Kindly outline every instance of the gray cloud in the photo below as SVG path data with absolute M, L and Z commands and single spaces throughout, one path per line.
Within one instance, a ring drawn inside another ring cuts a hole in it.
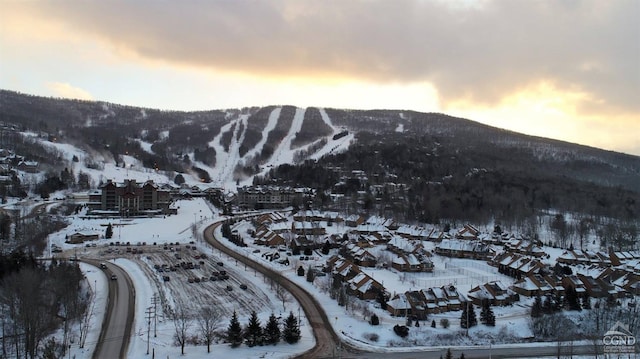
M 582 111 L 638 113 L 640 109 L 640 2 L 633 0 L 609 1 L 484 1 L 473 7 L 453 9 L 444 2 L 428 1 L 303 1 L 218 1 L 186 3 L 182 1 L 148 2 L 79 1 L 36 3 L 31 10 L 70 26 L 73 30 L 91 34 L 145 58 L 223 70 L 232 70 L 264 75 L 287 76 L 339 76 L 379 82 L 432 81 L 445 103 L 462 98 L 491 105 L 507 94 L 542 79 L 552 81 L 561 88 L 588 92 L 596 101 L 583 104 Z

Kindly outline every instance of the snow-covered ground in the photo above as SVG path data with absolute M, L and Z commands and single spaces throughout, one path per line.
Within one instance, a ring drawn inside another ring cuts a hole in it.
M 65 253 L 107 259 L 124 268 L 133 279 L 136 293 L 136 313 L 129 353 L 131 357 L 145 356 L 147 348 L 145 311 L 151 306 L 153 295 L 161 293 L 168 307 L 158 310 L 157 338 L 151 335 L 150 348 L 160 357 L 174 357 L 180 355 L 180 348 L 174 345 L 174 327 L 170 310 L 178 303 L 190 301 L 193 306 L 210 305 L 230 305 L 237 310 L 241 324 L 246 324 L 251 311 L 244 308 L 242 299 L 236 302 L 230 296 L 227 303 L 218 303 L 212 298 L 204 295 L 203 288 L 219 284 L 211 283 L 190 284 L 178 274 L 170 273 L 173 287 L 165 286 L 153 269 L 152 250 L 161 251 L 162 244 L 179 242 L 182 246 L 191 243 L 212 262 L 224 261 L 224 268 L 237 280 L 231 282 L 236 292 L 240 291 L 237 286 L 238 280 L 250 284 L 264 303 L 258 313 L 263 325 L 271 312 L 282 317 L 292 311 L 298 316 L 299 305 L 292 300 L 287 301 L 285 311 L 280 303 L 273 295 L 268 281 L 251 271 L 246 272 L 242 266 L 226 259 L 203 242 L 200 234 L 193 235 L 194 220 L 199 232 L 218 217 L 202 199 L 178 201 L 179 214 L 161 218 L 136 218 L 125 221 L 104 219 L 84 219 L 80 216 L 73 217 L 70 227 L 50 236 L 51 243 L 65 249 Z M 298 265 L 323 266 L 329 256 L 313 255 L 314 260 L 304 261 L 293 259 L 289 267 L 263 259 L 264 247 L 239 248 L 229 243 L 245 255 L 283 272 L 314 295 L 325 309 L 335 330 L 346 340 L 357 346 L 376 351 L 417 349 L 423 346 L 447 346 L 447 340 L 460 345 L 459 324 L 460 311 L 433 315 L 418 328 L 412 328 L 409 338 L 403 340 L 393 333 L 394 324 L 404 324 L 405 318 L 394 317 L 371 302 L 363 302 L 349 309 L 340 306 L 321 289 L 328 277 L 318 277 L 313 285 L 294 273 Z M 517 337 L 530 336 L 526 302 L 511 307 L 495 308 L 497 324 L 493 329 L 480 325 L 470 330 L 472 338 L 486 338 L 487 345 L 493 338 L 509 336 Z M 302 315 L 302 341 L 295 345 L 280 344 L 276 346 L 231 349 L 226 343 L 216 344 L 213 349 L 217 355 L 251 358 L 260 356 L 282 358 L 305 351 L 314 345 L 312 334 L 304 317 L 304 311 Z M 67 234 L 80 230 L 92 230 L 104 232 L 110 220 L 115 226 L 113 238 L 96 240 L 96 248 L 63 243 Z M 373 276 L 399 291 L 420 287 L 419 280 L 407 278 L 401 280 L 395 271 L 371 269 Z M 113 241 L 131 242 L 133 249 L 138 242 L 146 242 L 147 246 L 139 246 L 146 252 L 136 255 L 126 254 L 123 248 L 121 256 L 126 258 L 112 259 L 116 253 L 106 253 Z M 98 286 L 97 297 L 105 298 L 107 285 L 101 271 L 89 266 L 83 266 L 89 282 L 94 281 Z M 196 358 L 207 355 L 205 345 L 188 345 L 185 351 L 189 357 Z M 462 275 L 442 269 L 443 273 L 427 274 L 426 282 L 441 274 L 443 280 L 460 280 Z M 104 304 L 96 303 L 93 328 L 100 328 Z M 96 341 L 89 338 L 83 351 L 72 345 L 78 359 L 90 355 L 90 344 Z M 443 269 L 445 261 L 462 267 L 465 261 L 434 258 L 438 267 Z M 370 326 L 367 321 L 372 312 L 381 318 L 380 326 Z M 482 273 L 494 268 L 486 268 L 475 261 L 479 265 L 467 267 Z M 440 321 L 444 317 L 452 323 L 449 329 L 440 328 Z M 229 319 L 228 314 L 219 323 L 221 332 L 226 329 Z M 197 325 L 194 320 L 189 331 L 197 336 Z M 430 328 L 431 320 L 436 320 L 437 328 Z M 253 252 L 260 248 L 260 253 Z M 372 340 L 377 335 L 377 341 Z
M 229 242 L 229 246 L 262 263 L 281 271 L 312 293 L 324 307 L 337 333 L 354 345 L 374 351 L 415 350 L 419 348 L 491 344 L 495 346 L 527 346 L 511 343 L 531 336 L 528 312 L 532 300 L 524 298 L 512 307 L 493 308 L 497 317 L 496 326 L 492 328 L 480 325 L 469 330 L 470 337 L 463 336 L 459 325 L 460 311 L 432 315 L 417 328 L 412 326 L 408 339 L 401 339 L 391 330 L 395 324 L 405 324 L 405 318 L 394 317 L 371 302 L 363 302 L 349 308 L 341 307 L 323 291 L 328 277 L 317 277 L 313 285 L 295 274 L 295 267 L 323 266 L 328 256 L 314 255 L 311 260 L 301 261 L 294 257 L 290 266 L 285 266 L 263 259 L 265 247 L 255 247 L 248 241 L 250 248 L 238 248 Z M 251 286 L 261 299 L 261 309 L 258 313 L 263 325 L 271 312 L 284 316 L 291 310 L 297 315 L 299 306 L 291 299 L 281 313 L 282 306 L 273 296 L 268 281 L 222 258 L 202 241 L 201 232 L 205 226 L 220 218 L 220 214 L 200 199 L 179 201 L 178 215 L 154 218 L 116 219 L 85 219 L 80 215 L 69 217 L 70 226 L 49 236 L 49 248 L 55 245 L 65 250 L 66 255 L 115 257 L 120 255 L 102 253 L 111 248 L 108 243 L 117 241 L 160 246 L 166 243 L 193 244 L 198 250 L 216 260 L 221 259 L 232 274 L 234 286 L 241 280 Z M 237 310 L 241 324 L 246 324 L 251 306 L 245 306 L 239 301 L 236 308 L 232 299 L 219 303 L 204 295 L 194 295 L 212 287 L 212 283 L 190 284 L 183 281 L 185 290 L 180 292 L 178 283 L 163 286 L 157 273 L 152 270 L 153 262 L 143 255 L 125 255 L 112 261 L 124 268 L 133 279 L 136 291 L 136 314 L 129 356 L 137 358 L 145 356 L 147 347 L 145 313 L 154 294 L 163 294 L 167 307 L 158 312 L 157 337 L 152 337 L 149 346 L 160 358 L 180 356 L 180 349 L 173 341 L 174 326 L 168 315 L 176 305 L 187 302 L 194 307 L 216 304 Z M 387 270 L 362 268 L 391 292 L 398 293 L 413 289 L 454 284 L 464 293 L 476 285 L 491 280 L 501 280 L 508 285 L 514 280 L 498 273 L 496 269 L 480 261 L 444 258 L 434 255 L 435 272 L 409 275 Z M 163 173 L 143 168 L 133 157 L 124 156 L 125 167 L 116 167 L 111 159 L 93 159 L 100 162 L 101 170 L 85 168 L 85 159 L 95 156 L 70 145 L 42 141 L 68 156 L 69 162 L 74 155 L 80 159 L 72 165 L 76 174 L 81 171 L 89 174 L 95 184 L 108 178 L 121 183 L 124 179 L 150 180 L 163 183 L 171 181 Z M 90 357 L 98 337 L 106 304 L 107 281 L 102 271 L 87 265 L 81 265 L 88 283 L 96 292 L 90 332 L 83 349 L 79 348 L 77 343 L 71 345 L 71 355 L 79 359 Z M 276 346 L 232 349 L 226 344 L 216 344 L 211 350 L 219 357 L 256 358 L 284 358 L 311 348 L 314 342 L 309 326 L 302 317 L 302 341 L 295 345 L 280 344 Z M 219 157 L 215 168 L 206 168 L 211 173 L 220 174 L 215 183 L 229 189 L 236 185 L 232 179 L 233 167 L 239 163 L 237 133 L 233 134 L 229 153 L 223 150 L 218 137 L 212 142 Z M 79 231 L 93 231 L 103 234 L 110 222 L 114 227 L 113 238 L 95 241 L 96 247 L 65 244 L 66 235 Z M 316 155 L 324 154 L 347 147 L 352 139 L 352 134 L 336 140 L 330 140 Z M 275 151 L 277 159 L 270 164 L 292 163 L 294 151 L 282 146 Z M 42 201 L 29 200 L 18 203 L 8 203 L 5 208 L 28 212 Z M 187 345 L 186 355 L 193 358 L 208 357 L 205 345 Z M 549 263 L 562 255 L 562 250 L 545 247 Z M 280 114 L 278 107 L 272 114 L 263 133 L 263 138 L 275 125 L 272 118 Z M 380 317 L 380 326 L 370 326 L 366 320 L 374 312 Z M 201 184 L 196 177 L 185 175 L 188 184 Z M 220 321 L 220 330 L 224 331 L 230 318 L 226 317 Z M 440 319 L 449 319 L 450 327 L 446 329 L 440 326 Z M 303 114 L 297 112 L 293 122 L 300 125 Z M 324 120 L 333 127 L 329 118 L 320 110 Z M 293 133 L 281 145 L 291 144 Z M 589 240 L 589 247 L 597 248 L 598 244 Z M 241 223 L 238 228 L 240 233 L 247 233 Z M 193 322 L 190 330 L 195 334 L 197 325 Z M 547 238 L 553 234 L 542 232 L 540 237 Z M 247 120 L 242 116 L 236 119 L 237 123 Z M 430 326 L 432 319 L 436 321 L 436 329 Z M 335 232 L 345 229 L 334 225 Z M 232 130 L 230 125 L 220 132 Z M 256 148 L 247 154 L 258 153 Z
M 271 312 L 284 318 L 291 310 L 297 317 L 300 306 L 292 299 L 286 301 L 284 311 L 282 305 L 274 296 L 267 280 L 252 271 L 246 272 L 243 266 L 225 258 L 219 257 L 213 249 L 201 242 L 201 236 L 193 236 L 194 217 L 199 232 L 217 218 L 203 199 L 180 201 L 178 215 L 155 218 L 138 218 L 120 222 L 107 219 L 82 219 L 80 215 L 72 218 L 71 226 L 49 237 L 50 242 L 64 249 L 66 255 L 107 260 L 125 269 L 135 285 L 135 319 L 128 357 L 137 358 L 147 354 L 147 323 L 145 313 L 151 305 L 154 294 L 160 294 L 163 299 L 158 306 L 156 336 L 151 335 L 150 347 L 160 358 L 180 356 L 180 348 L 174 345 L 175 328 L 170 316 L 176 305 L 189 302 L 193 307 L 220 305 L 224 315 L 219 323 L 219 329 L 222 333 L 229 324 L 229 311 L 236 310 L 242 325 L 247 324 L 251 309 L 256 311 L 264 326 Z M 179 274 L 171 273 L 174 287 L 167 289 L 152 268 L 153 263 L 147 259 L 153 251 L 163 251 L 163 243 L 193 244 L 199 252 L 206 254 L 211 262 L 223 261 L 231 279 L 214 285 L 233 285 L 235 292 L 220 301 L 203 291 L 204 286 L 212 286 L 215 282 L 193 284 L 186 282 L 186 277 L 180 278 Z M 253 358 L 257 357 L 274 358 L 285 358 L 312 348 L 315 342 L 307 321 L 302 314 L 301 323 L 302 340 L 293 346 L 282 342 L 278 345 L 250 348 L 244 346 L 232 350 L 228 344 L 216 343 L 211 350 L 222 357 Z M 97 287 L 96 301 L 92 321 L 92 330 L 83 349 L 78 348 L 77 343 L 72 345 L 72 354 L 79 358 L 89 358 L 96 343 L 105 309 L 108 284 L 102 271 L 94 267 L 82 264 L 82 268 L 92 288 Z M 64 243 L 65 236 L 78 230 L 92 230 L 104 232 L 109 221 L 115 225 L 113 238 L 96 240 L 96 248 Z M 205 345 L 188 345 L 185 351 L 190 358 L 208 357 Z M 127 254 L 124 247 L 109 246 L 114 241 L 130 242 L 132 248 L 143 249 L 143 254 Z M 193 320 L 190 327 L 191 336 L 198 336 L 197 322 Z M 242 291 L 238 285 L 241 281 L 249 285 L 248 291 Z M 137 242 L 147 242 L 145 246 L 137 246 Z M 106 251 L 120 249 L 120 254 Z M 200 291 L 201 295 L 193 295 L 194 290 Z M 258 301 L 252 301 L 250 296 L 254 296 Z

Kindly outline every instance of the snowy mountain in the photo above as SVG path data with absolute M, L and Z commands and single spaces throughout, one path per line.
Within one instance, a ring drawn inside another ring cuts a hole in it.
M 342 193 L 350 191 L 348 177 L 361 172 L 359 188 L 352 187 L 353 193 L 368 191 L 370 198 L 359 199 L 372 204 L 376 199 L 372 189 L 403 183 L 410 191 L 411 199 L 401 196 L 397 207 L 408 220 L 437 221 L 437 216 L 478 219 L 476 213 L 492 217 L 508 216 L 517 211 L 523 213 L 541 209 L 583 210 L 595 215 L 605 214 L 634 219 L 640 211 L 640 157 L 516 133 L 441 114 L 391 110 L 365 111 L 275 106 L 193 112 L 165 111 L 98 102 L 44 98 L 0 90 L 0 147 L 9 149 L 41 164 L 41 170 L 51 169 L 57 173 L 64 168 L 89 171 L 94 185 L 104 180 L 104 167 L 110 165 L 121 168 L 124 175 L 132 168 L 173 181 L 180 173 L 187 183 L 199 183 L 235 191 L 236 186 L 254 183 L 280 183 L 309 186 L 325 191 L 334 191 L 342 183 Z M 295 165 L 278 170 L 282 164 Z M 58 148 L 72 145 L 73 150 Z

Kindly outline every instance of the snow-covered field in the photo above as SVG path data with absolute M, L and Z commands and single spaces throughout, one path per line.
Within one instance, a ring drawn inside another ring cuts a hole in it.
M 158 295 L 157 316 L 157 326 L 152 331 L 150 347 L 160 358 L 180 356 L 180 348 L 174 345 L 175 328 L 171 317 L 176 308 L 185 308 L 186 312 L 195 315 L 201 307 L 210 306 L 222 311 L 219 327 L 221 333 L 227 328 L 232 311 L 237 311 L 241 324 L 245 325 L 252 310 L 256 311 L 264 325 L 271 313 L 284 318 L 290 311 L 297 315 L 300 307 L 293 299 L 289 299 L 283 308 L 282 303 L 275 297 L 267 279 L 218 253 L 193 235 L 194 215 L 199 232 L 216 218 L 203 199 L 181 201 L 179 214 L 162 218 L 138 218 L 120 222 L 114 229 L 113 238 L 95 241 L 96 247 L 63 243 L 67 234 L 80 230 L 105 231 L 108 223 L 115 220 L 101 219 L 84 219 L 80 216 L 74 217 L 70 226 L 63 231 L 50 235 L 50 242 L 64 249 L 66 255 L 107 260 L 125 269 L 134 282 L 136 297 L 136 314 L 128 357 L 141 357 L 147 354 L 147 324 L 145 311 L 152 306 L 152 296 Z M 282 358 L 311 349 L 315 341 L 303 315 L 301 321 L 302 340 L 294 346 L 282 343 L 276 346 L 231 349 L 228 344 L 218 343 L 211 348 L 213 352 L 224 357 L 252 358 L 262 356 L 266 358 Z M 91 326 L 97 333 L 91 333 L 83 350 L 72 344 L 72 352 L 78 358 L 89 358 L 95 345 L 104 313 L 108 286 L 103 271 L 83 263 L 82 268 L 93 288 L 97 285 L 97 298 Z M 179 269 L 174 272 L 161 273 L 154 269 L 155 264 L 175 264 L 182 261 L 189 261 L 199 265 L 200 269 Z M 195 283 L 189 283 L 187 278 L 206 277 L 224 270 L 230 279 Z M 205 345 L 188 345 L 185 351 L 191 357 L 196 358 L 207 355 Z M 126 253 L 126 246 L 109 246 L 114 241 L 131 242 L 131 248 L 142 250 L 142 254 Z M 195 318 L 191 323 L 189 331 L 193 337 L 199 335 Z M 203 254 L 207 256 L 202 265 L 194 256 Z M 165 275 L 170 276 L 170 281 L 166 282 L 161 278 Z M 169 244 L 174 250 L 163 248 L 165 243 Z M 240 284 L 248 285 L 246 290 L 240 289 Z M 176 253 L 181 257 L 180 261 L 175 257 Z M 231 291 L 226 290 L 227 286 L 233 287 Z M 146 245 L 136 245 L 145 241 Z M 179 252 L 174 248 L 181 248 Z
M 221 332 L 226 329 L 232 311 L 237 310 L 241 324 L 246 324 L 251 311 L 256 309 L 263 324 L 272 312 L 283 317 L 291 311 L 298 315 L 299 305 L 290 298 L 283 309 L 282 304 L 275 296 L 268 280 L 212 249 L 201 240 L 201 230 L 218 217 L 202 199 L 179 201 L 179 214 L 160 218 L 139 218 L 123 221 L 115 227 L 113 238 L 96 240 L 96 248 L 63 243 L 67 234 L 80 230 L 105 231 L 108 223 L 116 220 L 73 218 L 71 225 L 63 231 L 50 236 L 50 242 L 65 249 L 65 254 L 100 258 L 111 261 L 125 269 L 133 279 L 136 293 L 136 315 L 129 353 L 131 357 L 145 356 L 147 348 L 145 311 L 151 306 L 154 294 L 160 298 L 157 313 L 157 338 L 151 335 L 150 348 L 160 357 L 180 355 L 180 348 L 173 343 L 175 330 L 171 316 L 176 307 L 186 307 L 189 312 L 196 312 L 201 306 L 214 306 L 224 313 L 219 324 Z M 323 266 L 329 256 L 314 255 L 312 260 L 302 261 L 293 258 L 290 267 L 264 259 L 265 247 L 250 247 L 236 248 L 249 257 L 284 273 L 319 299 L 336 331 L 352 344 L 374 351 L 397 350 L 425 347 L 498 342 L 498 338 L 531 336 L 528 326 L 528 308 L 526 300 L 512 307 L 496 308 L 497 325 L 493 329 L 481 325 L 470 330 L 471 339 L 462 338 L 459 329 L 459 311 L 433 315 L 418 328 L 411 328 L 410 336 L 403 340 L 393 333 L 394 324 L 404 324 L 405 318 L 393 317 L 372 302 L 363 302 L 348 309 L 339 305 L 322 290 L 328 277 L 318 277 L 313 285 L 295 274 L 294 270 L 299 265 Z M 232 349 L 227 344 L 219 343 L 213 349 L 217 355 L 252 358 L 261 356 L 279 358 L 306 351 L 315 344 L 302 310 L 302 341 L 295 345 L 280 344 L 276 346 Z M 463 275 L 444 269 L 445 263 L 462 267 L 465 261 L 435 258 L 438 269 L 434 274 L 426 273 L 424 279 L 400 278 L 398 273 L 387 270 L 370 270 L 375 278 L 398 291 L 421 287 L 420 282 L 460 280 Z M 191 270 L 179 269 L 173 272 L 161 273 L 154 269 L 155 264 L 173 264 L 187 260 L 200 265 L 200 260 L 193 257 L 202 254 L 206 256 L 200 268 Z M 83 270 L 98 288 L 97 298 L 105 298 L 107 285 L 100 270 L 83 264 Z M 187 282 L 190 277 L 206 277 L 219 270 L 225 270 L 230 278 L 225 281 Z M 483 275 L 500 275 L 489 271 L 494 269 L 476 261 L 466 267 Z M 185 351 L 189 357 L 206 356 L 206 347 L 202 345 L 188 345 Z M 143 254 L 126 253 L 125 247 L 108 246 L 113 241 L 131 242 L 132 248 L 143 249 Z M 96 302 L 93 328 L 100 328 L 104 305 Z M 92 341 L 90 337 L 83 351 L 71 346 L 78 358 L 89 357 Z M 380 326 L 370 326 L 366 319 L 374 312 L 382 319 Z M 449 329 L 441 328 L 439 323 L 444 317 L 452 323 Z M 190 328 L 193 335 L 197 335 L 197 325 L 194 319 Z M 437 328 L 430 328 L 431 320 L 436 320 Z M 171 277 L 167 283 L 161 279 L 164 275 Z M 247 290 L 240 289 L 239 284 L 247 284 Z M 137 246 L 138 242 L 146 242 L 146 246 Z M 233 288 L 231 292 L 226 291 L 227 284 Z M 194 216 L 197 228 L 194 236 Z M 170 244 L 165 251 L 164 243 Z
M 285 309 L 275 296 L 268 280 L 219 254 L 202 241 L 202 230 L 222 216 L 202 199 L 178 201 L 178 215 L 154 218 L 116 219 L 86 219 L 81 214 L 69 217 L 70 225 L 62 231 L 49 235 L 49 251 L 54 245 L 63 249 L 66 256 L 96 257 L 111 261 L 125 269 L 133 279 L 136 292 L 136 312 L 129 357 L 138 358 L 146 355 L 147 347 L 145 311 L 151 306 L 154 294 L 161 298 L 157 316 L 157 336 L 151 336 L 149 346 L 159 358 L 180 356 L 180 348 L 174 344 L 174 326 L 170 314 L 178 307 L 184 307 L 193 312 L 204 306 L 215 306 L 225 314 L 219 324 L 221 333 L 226 329 L 232 311 L 237 310 L 241 324 L 246 324 L 251 310 L 256 310 L 263 324 L 272 312 L 283 317 L 291 311 L 298 316 L 300 306 L 292 299 L 285 303 Z M 253 259 L 282 272 L 306 289 L 320 301 L 337 333 L 352 344 L 372 351 L 411 350 L 465 345 L 526 346 L 514 342 L 531 337 L 528 312 L 532 301 L 525 298 L 513 306 L 494 308 L 497 320 L 495 327 L 478 326 L 470 329 L 468 338 L 460 328 L 460 311 L 432 315 L 418 327 L 411 327 L 409 337 L 402 339 L 393 332 L 394 324 L 405 324 L 405 318 L 393 317 L 373 302 L 356 302 L 348 308 L 339 305 L 323 290 L 329 277 L 318 277 L 312 285 L 294 273 L 297 266 L 323 266 L 329 257 L 316 252 L 309 261 L 291 257 L 291 265 L 286 266 L 264 259 L 265 247 L 254 246 L 248 239 L 249 248 L 239 248 L 228 242 L 228 246 Z M 435 271 L 431 273 L 403 274 L 392 270 L 362 268 L 365 272 L 384 285 L 388 291 L 398 293 L 409 290 L 453 284 L 464 294 L 474 286 L 492 280 L 500 280 L 509 286 L 514 279 L 498 273 L 496 269 L 480 261 L 434 257 Z M 96 184 L 109 178 L 119 182 L 129 178 L 144 181 L 151 179 L 159 183 L 170 182 L 162 173 L 141 168 L 134 158 L 125 156 L 126 168 L 117 167 L 106 158 L 100 171 L 83 167 L 84 158 L 91 155 L 69 145 L 51 144 L 58 150 L 81 158 L 73 172 L 88 172 Z M 211 348 L 216 357 L 257 358 L 285 358 L 312 348 L 315 341 L 302 311 L 302 340 L 294 346 L 282 343 L 276 346 L 232 349 L 227 344 L 219 343 Z M 83 349 L 75 342 L 71 347 L 71 355 L 79 359 L 90 357 L 98 337 L 106 304 L 108 284 L 102 270 L 83 264 L 82 269 L 86 275 L 88 286 L 96 291 L 91 330 Z M 164 243 L 181 248 L 180 255 L 192 257 L 198 253 L 208 256 L 200 269 L 180 270 L 168 273 L 171 281 L 165 282 L 153 265 L 178 262 L 174 251 L 164 249 Z M 235 164 L 239 162 L 237 144 L 231 144 L 229 153 L 224 152 L 218 138 L 212 144 L 221 156 L 216 163 L 220 168 L 209 169 L 211 173 L 220 173 L 216 183 L 228 188 L 236 183 L 230 180 Z M 109 222 L 114 226 L 113 238 L 96 240 L 93 247 L 65 244 L 65 238 L 76 231 L 104 233 Z M 188 283 L 188 277 L 205 277 L 220 269 L 228 272 L 230 280 Z M 351 135 L 330 142 L 317 153 L 324 153 L 348 146 L 351 139 Z M 190 345 L 185 348 L 186 356 L 193 358 L 208 357 L 205 345 Z M 272 165 L 292 162 L 294 151 L 279 149 Z M 143 249 L 143 254 L 127 254 L 123 247 L 109 246 L 110 242 L 130 242 L 132 247 Z M 27 201 L 15 206 L 10 202 L 5 208 L 17 208 L 25 212 L 43 202 Z M 545 248 L 550 263 L 563 253 L 561 249 Z M 373 312 L 380 317 L 380 326 L 371 326 L 366 321 Z M 446 329 L 440 326 L 440 319 L 449 319 L 450 327 Z M 187 184 L 200 184 L 197 179 L 186 175 Z M 239 233 L 246 233 L 246 224 L 241 223 L 236 226 Z M 198 333 L 196 322 L 192 321 L 190 331 L 194 336 Z M 337 233 L 346 229 L 336 225 L 331 229 Z M 299 121 L 303 114 L 297 113 L 293 122 Z M 52 194 L 52 198 L 63 197 L 67 194 Z M 247 284 L 247 290 L 240 289 L 239 284 Z M 425 242 L 428 250 L 433 249 L 431 243 Z M 437 323 L 436 328 L 430 326 L 432 319 Z M 273 127 L 271 118 L 266 130 Z M 226 289 L 227 285 L 233 286 L 229 293 Z M 222 128 L 229 132 L 231 126 Z M 236 121 L 247 121 L 241 117 Z

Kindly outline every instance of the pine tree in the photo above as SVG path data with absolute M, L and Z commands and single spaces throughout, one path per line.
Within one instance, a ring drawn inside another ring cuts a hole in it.
M 281 332 L 279 326 L 278 320 L 272 312 L 269 318 L 264 330 L 264 340 L 265 344 L 269 344 L 276 345 L 280 340 Z
M 541 316 L 542 316 L 543 312 L 542 304 L 542 300 L 539 294 L 535 297 L 531 310 L 531 317 L 533 318 L 537 318 Z
M 244 339 L 246 344 L 250 347 L 258 345 L 262 345 L 262 340 L 263 334 L 261 325 L 257 314 L 254 309 L 251 314 L 248 324 L 244 332 Z
M 591 309 L 591 301 L 589 296 L 588 293 L 585 292 L 584 296 L 582 298 L 582 308 L 587 310 Z
M 379 317 L 375 314 L 374 313 L 371 317 L 370 324 L 374 326 L 379 325 Z
M 227 330 L 227 340 L 233 348 L 237 347 L 241 345 L 243 340 L 242 333 L 242 329 L 238 319 L 236 311 L 234 311 Z
M 469 328 L 477 325 L 477 320 L 473 304 L 469 301 L 463 308 L 463 310 L 461 316 L 460 324 L 462 329 L 463 328 L 467 329 Z
M 283 339 L 288 343 L 291 344 L 297 343 L 300 339 L 301 336 L 300 331 L 298 324 L 298 320 L 291 311 L 290 314 L 285 320 L 284 327 L 282 334 Z
M 453 359 L 453 356 L 450 348 L 448 348 L 446 353 L 445 355 L 445 359 Z
M 435 320 L 432 320 L 431 326 L 432 328 L 436 328 L 436 324 Z
M 328 240 L 326 240 L 321 250 L 321 253 L 325 255 L 328 255 L 330 251 L 331 247 L 331 246 Z
M 568 286 L 566 289 L 565 296 L 565 300 L 566 304 L 569 309 L 570 310 L 574 310 L 581 311 L 582 309 L 577 293 L 573 286 Z
M 305 276 L 305 271 L 303 267 L 301 266 L 300 265 L 297 271 L 297 275 L 301 277 Z
M 546 295 L 544 301 L 542 305 L 542 313 L 545 314 L 551 314 L 553 311 L 553 306 L 552 302 L 551 295 Z
M 480 315 L 480 322 L 488 326 L 495 326 L 495 316 L 491 307 L 490 304 L 489 300 L 485 299 L 482 303 L 482 309 Z
M 307 270 L 307 273 L 306 278 L 307 282 L 313 283 L 314 279 L 315 279 L 315 275 L 310 265 Z
M 381 309 L 386 310 L 387 308 L 387 297 L 384 291 L 381 290 L 380 292 L 379 290 L 376 299 L 376 301 L 381 304 L 380 305 Z
M 113 235 L 113 228 L 111 223 L 108 223 L 108 225 L 105 232 L 105 238 L 107 239 L 111 239 Z

